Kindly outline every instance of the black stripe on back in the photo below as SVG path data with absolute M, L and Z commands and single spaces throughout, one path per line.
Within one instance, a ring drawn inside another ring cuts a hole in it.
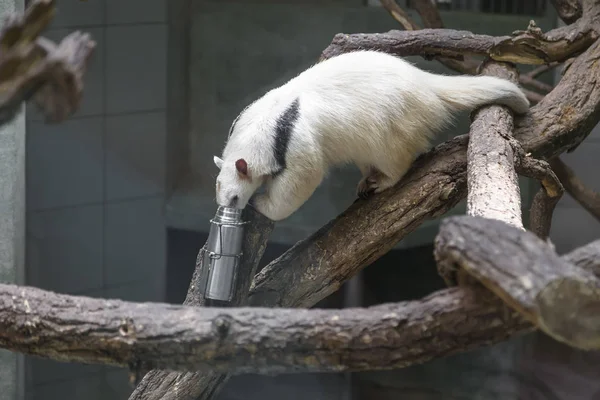
M 289 141 L 296 122 L 299 116 L 299 100 L 297 97 L 277 120 L 275 129 L 274 148 L 274 156 L 278 166 L 278 170 L 273 174 L 276 175 L 282 172 L 286 167 L 286 157 Z

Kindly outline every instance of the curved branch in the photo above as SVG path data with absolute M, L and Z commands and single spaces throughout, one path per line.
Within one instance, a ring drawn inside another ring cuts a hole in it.
M 563 61 L 581 52 L 591 45 L 598 37 L 597 32 L 587 23 L 579 22 L 575 24 L 558 28 L 544 34 L 532 23 L 526 31 L 519 31 L 511 36 L 497 37 L 447 29 L 426 29 L 415 31 L 399 31 L 395 30 L 382 34 L 337 34 L 330 45 L 322 52 L 322 58 L 330 58 L 343 53 L 359 50 L 372 49 L 402 56 L 410 56 L 419 55 L 427 58 L 440 56 L 463 60 L 466 55 L 490 56 L 493 60 L 524 64 L 547 64 L 551 62 Z
M 420 28 L 401 7 L 397 4 L 395 0 L 380 0 L 380 2 L 385 9 L 391 14 L 393 18 L 397 21 L 403 26 L 405 30 L 417 30 Z
M 436 239 L 436 258 L 441 273 L 448 282 L 453 280 L 458 267 L 473 277 L 546 333 L 560 341 L 581 349 L 600 349 L 600 321 L 597 317 L 597 311 L 600 307 L 600 280 L 591 271 L 575 266 L 558 257 L 551 246 L 531 233 L 511 226 L 503 222 L 484 218 L 463 216 L 447 218 L 442 222 L 439 235 Z
M 583 207 L 595 218 L 600 221 L 600 194 L 585 186 L 585 184 L 578 178 L 573 170 L 569 167 L 558 157 L 557 157 L 549 161 L 552 168 L 562 183 L 566 191 Z

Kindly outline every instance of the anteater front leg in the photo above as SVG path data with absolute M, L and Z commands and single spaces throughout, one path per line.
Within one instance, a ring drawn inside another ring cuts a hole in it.
M 311 196 L 322 181 L 324 175 L 322 171 L 310 170 L 296 171 L 287 169 L 275 177 L 267 184 L 265 193 L 256 195 L 252 203 L 257 210 L 268 218 L 274 221 L 282 220 L 288 217 L 304 204 Z

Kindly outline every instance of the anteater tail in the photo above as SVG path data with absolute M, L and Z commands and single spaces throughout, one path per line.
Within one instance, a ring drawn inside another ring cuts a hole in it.
M 434 75 L 434 78 L 429 80 L 437 95 L 449 105 L 453 110 L 472 110 L 487 104 L 500 104 L 510 107 L 516 114 L 523 114 L 527 112 L 530 105 L 525 95 L 517 85 L 507 80 L 499 78 L 487 76 L 446 76 Z

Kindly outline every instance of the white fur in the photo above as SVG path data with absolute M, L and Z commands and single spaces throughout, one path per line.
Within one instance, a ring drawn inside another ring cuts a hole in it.
M 314 65 L 284 85 L 270 91 L 246 108 L 239 117 L 224 150 L 222 160 L 215 156 L 215 163 L 221 170 L 217 179 L 217 203 L 223 206 L 231 205 L 232 196 L 238 196 L 237 207 L 243 208 L 257 189 L 264 183 L 266 192 L 255 197 L 254 204 L 258 211 L 274 221 L 286 218 L 294 212 L 310 197 L 321 182 L 330 166 L 348 163 L 355 163 L 364 175 L 358 187 L 359 194 L 369 191 L 380 192 L 396 184 L 402 177 L 419 154 L 427 150 L 434 135 L 452 120 L 453 113 L 460 110 L 471 110 L 486 104 L 495 103 L 506 105 L 519 114 L 528 112 L 529 103 L 519 87 L 506 80 L 492 77 L 452 76 L 437 75 L 424 71 L 397 57 L 374 51 L 358 51 L 341 55 Z M 297 97 L 300 105 L 299 117 L 293 130 L 286 155 L 287 169 L 272 179 L 271 174 L 277 168 L 273 148 L 276 120 Z M 246 159 L 252 180 L 242 179 L 235 169 L 235 161 L 241 158 Z

